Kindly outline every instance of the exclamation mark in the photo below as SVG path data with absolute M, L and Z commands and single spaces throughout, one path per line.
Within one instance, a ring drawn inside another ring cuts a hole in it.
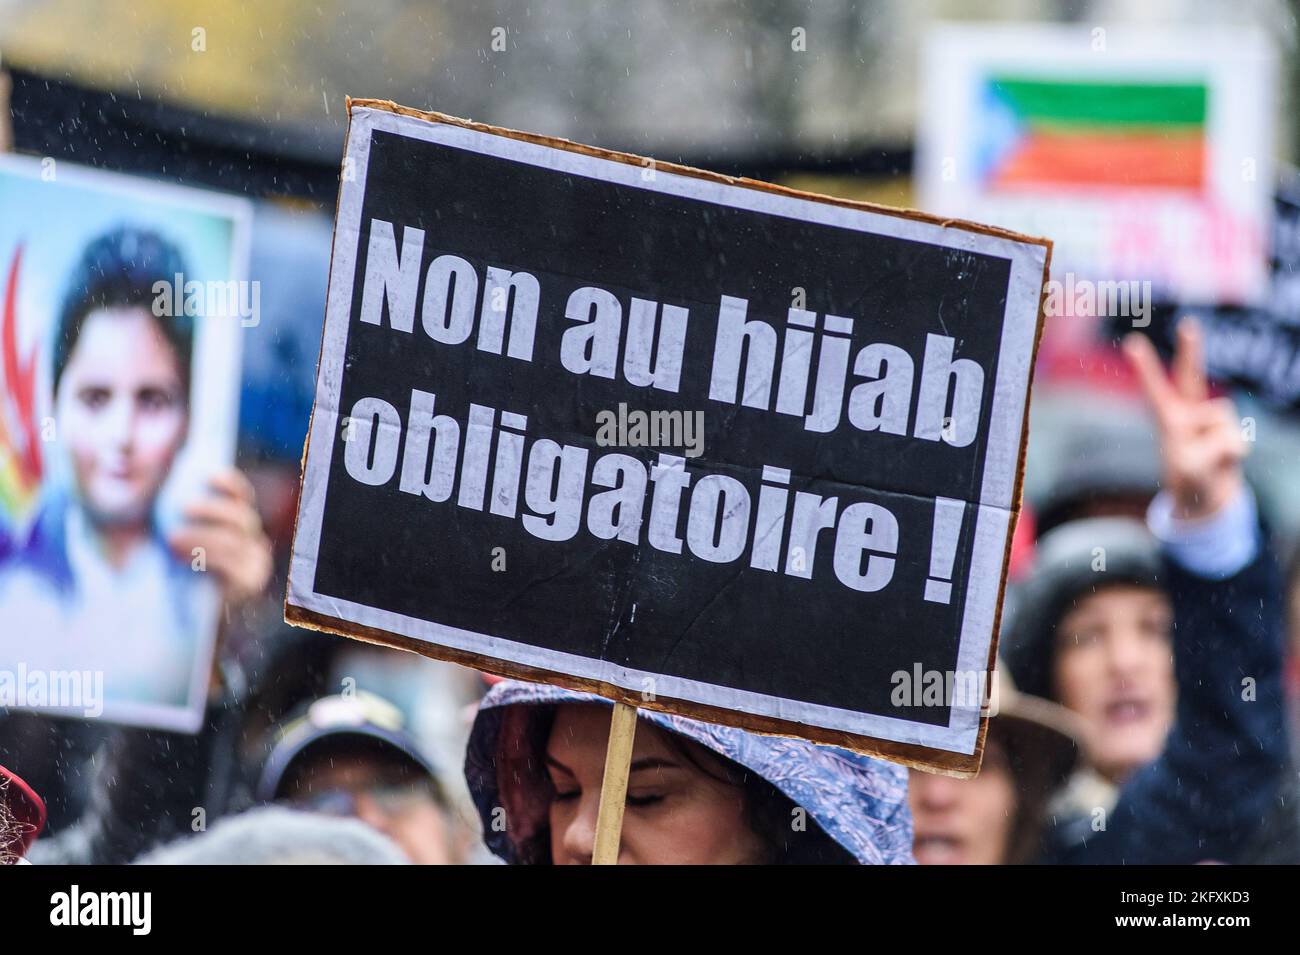
M 960 534 L 966 502 L 961 500 L 936 497 L 935 502 L 935 512 L 930 563 L 930 575 L 926 582 L 924 597 L 926 601 L 948 604 L 951 599 L 952 586 L 951 581 L 958 539 Z

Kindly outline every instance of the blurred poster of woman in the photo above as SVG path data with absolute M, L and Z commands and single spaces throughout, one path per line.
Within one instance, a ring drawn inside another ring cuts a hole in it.
M 219 600 L 202 548 L 182 549 L 177 530 L 183 508 L 204 496 L 210 479 L 233 460 L 241 321 L 238 295 L 246 275 L 249 208 L 242 200 L 103 173 L 11 157 L 0 163 L 0 454 L 0 695 L 2 704 L 181 730 L 196 730 L 211 664 Z

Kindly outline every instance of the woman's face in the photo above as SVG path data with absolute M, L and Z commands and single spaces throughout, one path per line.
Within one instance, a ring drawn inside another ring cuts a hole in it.
M 363 752 L 339 752 L 326 748 L 321 752 L 301 758 L 286 786 L 288 801 L 307 811 L 330 811 L 320 805 L 321 798 L 343 797 L 340 802 L 354 817 L 387 836 L 398 845 L 412 863 L 426 865 L 452 864 L 457 858 L 446 816 L 423 778 L 411 774 L 409 766 L 395 766 L 392 756 Z
M 689 741 L 670 741 L 664 731 L 644 721 L 637 723 L 618 863 L 622 864 L 743 864 L 763 861 L 764 843 L 748 826 L 742 787 L 723 780 L 727 765 L 717 756 Z M 555 791 L 549 810 L 552 861 L 556 864 L 591 864 L 610 721 L 610 709 L 592 705 L 566 705 L 559 707 L 546 748 L 546 766 Z M 708 769 L 707 773 L 682 756 L 681 749 L 689 749 L 692 759 Z
M 996 865 L 1005 863 L 1019 804 L 1015 784 L 1005 751 L 997 741 L 989 738 L 980 772 L 973 778 L 961 779 L 915 771 L 909 773 L 909 798 L 914 824 L 914 857 L 919 864 L 953 865 L 962 864 Z
M 93 310 L 86 318 L 60 381 L 56 404 L 58 436 L 69 450 L 78 496 L 92 519 L 99 525 L 116 526 L 144 523 L 186 435 L 188 413 L 179 360 L 151 314 L 143 308 Z
M 1171 646 L 1172 612 L 1167 596 L 1151 588 L 1117 584 L 1080 599 L 1058 624 L 1055 657 L 1055 685 L 1058 701 L 1083 717 L 1092 761 L 1103 775 L 1117 781 L 1159 756 L 1174 718 L 1176 695 Z

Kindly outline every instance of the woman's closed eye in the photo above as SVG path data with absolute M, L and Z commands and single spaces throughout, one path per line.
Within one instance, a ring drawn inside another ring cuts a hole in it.
M 639 808 L 646 808 L 657 804 L 663 801 L 666 797 L 665 793 L 653 793 L 635 794 L 629 792 L 626 798 L 626 802 L 628 806 Z

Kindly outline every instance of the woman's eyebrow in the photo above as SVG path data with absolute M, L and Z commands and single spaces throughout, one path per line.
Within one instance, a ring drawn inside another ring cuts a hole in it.
M 563 764 L 548 753 L 544 755 L 544 762 L 549 766 L 569 775 L 574 775 L 573 771 Z
M 668 759 L 660 757 L 646 757 L 632 762 L 629 769 L 629 773 L 650 769 L 673 769 L 680 768 L 680 764 Z M 545 754 L 544 759 L 545 764 L 553 768 L 570 775 L 574 775 L 572 770 L 549 754 Z
M 1067 618 L 1061 625 L 1071 629 L 1076 629 L 1095 624 L 1099 622 L 1103 622 L 1107 619 L 1106 615 L 1094 612 L 1080 615 L 1073 619 Z
M 630 766 L 629 773 L 649 769 L 671 769 L 680 768 L 680 764 L 668 759 L 660 757 L 647 757 L 633 761 Z

